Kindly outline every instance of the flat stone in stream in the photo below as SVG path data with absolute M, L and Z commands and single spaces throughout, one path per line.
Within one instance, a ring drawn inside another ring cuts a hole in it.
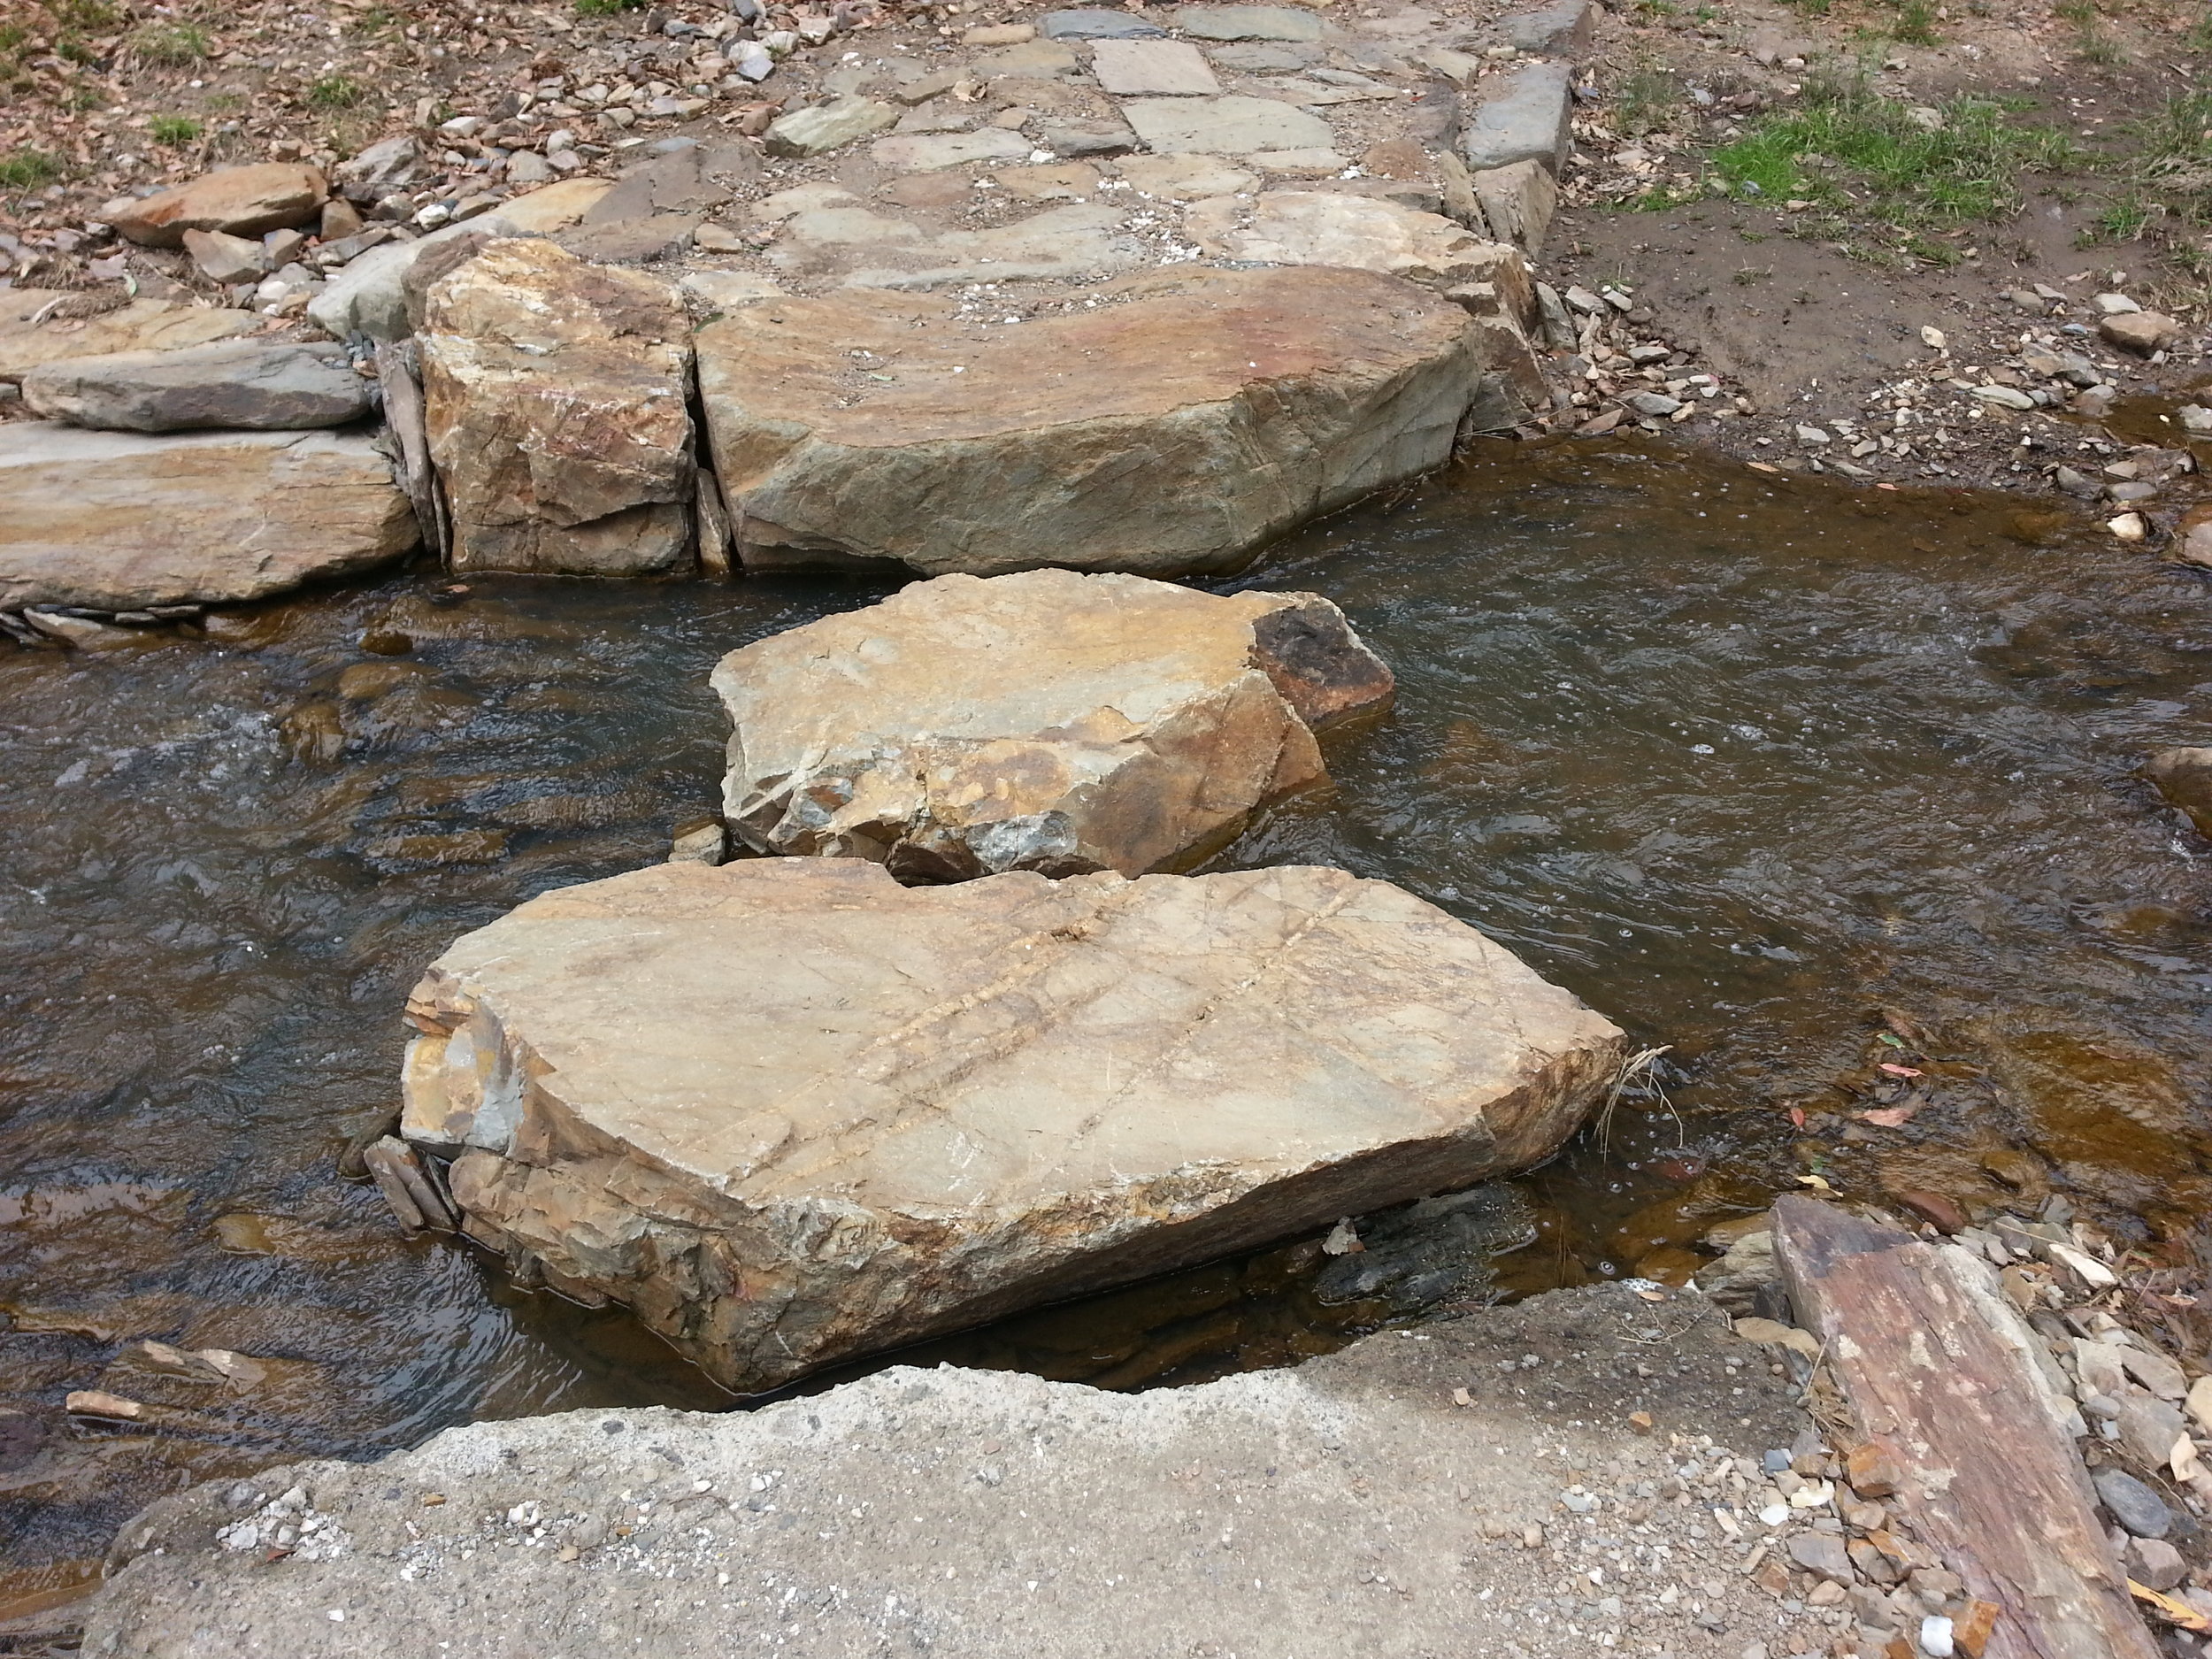
M 216 432 L 151 435 L 88 431 L 56 422 L 0 423 L 0 609 L 52 604 L 126 611 L 152 604 L 238 602 L 259 598 L 314 580 L 359 572 L 408 552 L 419 540 L 413 512 L 370 434 L 336 432 Z
M 986 579 L 954 574 L 910 586 L 880 603 L 765 638 L 726 656 L 711 679 L 733 721 L 726 818 L 757 852 L 875 858 L 906 879 L 947 880 L 1018 869 L 1059 876 L 1109 869 L 1133 876 L 1185 862 L 1235 835 L 1259 806 L 1326 780 L 1312 730 L 1387 703 L 1393 679 L 1329 601 L 1310 595 L 1254 592 L 1223 597 L 1133 576 L 1041 571 Z
M 349 424 L 373 412 L 373 382 L 356 373 L 341 346 L 328 343 L 234 342 L 171 351 L 142 351 L 66 359 L 36 367 L 25 376 L 21 391 L 27 408 L 42 417 L 104 430 L 146 432 L 221 428 L 296 430 Z
M 1317 512 L 1442 463 L 1471 403 L 1494 391 L 1477 320 L 1440 296 L 1386 276 L 1314 267 L 1240 272 L 1191 269 L 1129 278 L 1100 291 L 1125 303 L 1008 326 L 961 319 L 952 301 L 922 295 L 848 294 L 748 307 L 697 335 L 700 388 L 718 472 L 748 566 L 895 559 L 926 573 L 995 573 L 1048 565 L 1162 575 L 1233 568 L 1264 543 Z M 850 371 L 864 351 L 889 369 L 861 380 Z
M 1572 1131 L 1618 1064 L 1622 1033 L 1479 933 L 1392 885 L 1309 866 L 1189 877 L 1000 875 L 949 886 L 904 887 L 872 862 L 815 858 L 664 864 L 544 895 L 457 942 L 432 964 L 411 997 L 402 1134 L 452 1160 L 449 1185 L 467 1233 L 572 1297 L 618 1300 L 732 1389 L 766 1389 L 823 1364 L 1253 1247 L 1349 1214 L 1476 1182 L 1541 1160 Z

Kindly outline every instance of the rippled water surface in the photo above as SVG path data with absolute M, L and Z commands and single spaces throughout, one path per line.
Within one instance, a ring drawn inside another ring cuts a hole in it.
M 1972 1203 L 2052 1184 L 2127 1225 L 2160 1225 L 2206 1197 L 2206 849 L 2131 774 L 2147 749 L 2212 740 L 2212 608 L 2200 581 L 1998 502 L 1840 490 L 1661 455 L 1586 446 L 1489 459 L 1285 542 L 1244 580 L 1333 596 L 1401 676 L 1395 711 L 1330 746 L 1336 788 L 1279 810 L 1218 863 L 1330 862 L 1398 881 L 1494 934 L 1666 1054 L 1649 1092 L 1524 1183 L 1502 1289 L 1687 1266 L 1686 1241 L 1805 1174 L 1848 1194 L 1924 1187 Z M 98 656 L 0 650 L 0 1612 L 67 1584 L 131 1509 L 186 1479 L 306 1455 L 373 1455 L 457 1419 L 621 1402 L 719 1404 L 722 1397 L 622 1317 L 512 1293 L 469 1250 L 399 1235 L 372 1190 L 336 1178 L 339 1151 L 394 1100 L 403 992 L 445 942 L 539 891 L 647 863 L 714 800 L 724 726 L 704 679 L 720 652 L 879 594 L 846 581 L 653 587 L 477 580 L 462 594 L 425 573 L 269 606 L 199 640 Z M 1309 1240 L 924 1350 L 1125 1385 L 1294 1360 L 1381 1314 L 1323 1305 Z M 118 1356 L 140 1336 L 262 1356 L 272 1375 L 244 1392 L 148 1376 Z M 154 1432 L 73 1433 L 61 1395 L 95 1386 L 151 1402 Z

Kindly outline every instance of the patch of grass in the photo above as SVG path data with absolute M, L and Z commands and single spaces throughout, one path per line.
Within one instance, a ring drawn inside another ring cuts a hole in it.
M 323 110 L 341 110 L 352 108 L 364 101 L 367 92 L 360 84 L 346 75 L 328 75 L 318 79 L 306 89 L 306 102 L 312 107 Z
M 129 37 L 128 45 L 146 63 L 181 66 L 207 58 L 211 46 L 204 30 L 188 24 L 148 26 L 138 30 Z
M 1926 0 L 1902 0 L 1898 9 L 1898 17 L 1891 30 L 1892 37 L 1903 43 L 1931 46 L 1939 43 L 1935 28 L 1935 8 Z
M 2019 104 L 1977 97 L 1957 97 L 1937 106 L 1940 122 L 1932 131 L 1914 119 L 1903 104 L 1877 95 L 1863 74 L 1843 81 L 1809 82 L 1796 106 L 1764 116 L 1740 138 L 1713 154 L 1712 165 L 1732 190 L 1783 200 L 1800 199 L 1888 223 L 1905 233 L 1929 227 L 2007 217 L 2020 207 L 2019 175 L 2062 167 L 2075 158 L 2075 148 L 2062 132 L 2016 120 Z
M 2212 280 L 2212 251 L 2208 250 L 2206 233 L 2212 230 L 2212 89 L 2174 94 L 2151 115 L 2124 129 L 2138 147 L 2118 167 L 2115 189 L 2078 244 L 2089 247 L 2102 240 L 2146 241 L 2154 243 L 2195 281 L 2198 290 L 2177 297 L 2194 305 L 2212 301 L 2204 286 Z
M 58 180 L 62 175 L 63 169 L 58 160 L 47 153 L 26 148 L 18 150 L 0 158 L 0 189 L 19 190 L 36 188 Z
M 2062 0 L 2054 9 L 2056 16 L 2073 26 L 2076 33 L 2076 50 L 2085 62 L 2100 66 L 2112 66 L 2123 60 L 2117 44 L 2102 30 L 2100 12 L 2093 0 Z
M 164 115 L 152 118 L 147 129 L 154 142 L 171 145 L 189 142 L 200 137 L 204 130 L 203 122 L 191 118 L 177 115 Z
M 1632 70 L 1621 79 L 1613 95 L 1614 127 L 1622 136 L 1637 137 L 1666 128 L 1686 99 L 1682 85 L 1672 73 L 1663 68 L 1647 67 Z
M 607 16 L 638 8 L 644 4 L 644 0 L 575 0 L 575 10 L 581 16 Z

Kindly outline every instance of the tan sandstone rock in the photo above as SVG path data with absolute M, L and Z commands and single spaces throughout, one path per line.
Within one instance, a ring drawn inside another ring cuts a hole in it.
M 765 1389 L 830 1362 L 1195 1262 L 1532 1164 L 1569 1134 L 1618 1065 L 1622 1033 L 1481 934 L 1391 885 L 1308 866 L 1190 877 L 1002 875 L 952 886 L 902 887 L 879 866 L 853 859 L 664 864 L 544 895 L 449 948 L 411 996 L 403 1134 L 452 1162 L 449 1183 L 467 1232 L 570 1295 L 618 1300 L 733 1389 Z
M 424 308 L 421 360 L 427 439 L 452 509 L 452 568 L 623 576 L 669 572 L 687 564 L 694 478 L 687 398 L 688 324 L 683 304 L 669 284 L 638 271 L 589 265 L 545 240 L 497 241 L 431 287 Z
M 1429 290 L 1365 272 L 1316 268 L 1243 272 L 1189 268 L 1120 280 L 1100 291 L 1125 302 L 1009 327 L 962 320 L 952 300 L 923 295 L 845 294 L 750 307 L 699 333 L 699 377 L 710 438 L 746 565 L 758 566 L 868 558 L 898 560 L 926 573 L 995 573 L 1046 565 L 1164 574 L 1229 569 L 1310 516 L 1445 461 L 1469 405 L 1495 384 L 1482 370 L 1479 321 Z M 850 370 L 863 350 L 889 371 L 862 380 Z
M 0 423 L 0 608 L 61 603 L 122 611 L 149 604 L 254 600 L 314 579 L 361 570 L 408 551 L 419 539 L 413 513 L 370 435 L 339 432 L 209 432 L 157 435 L 91 431 L 54 423 Z
M 268 230 L 304 226 L 316 221 L 329 193 L 326 179 L 316 168 L 301 164 L 272 162 L 217 170 L 189 182 L 122 207 L 111 219 L 121 235 L 140 244 L 167 248 L 180 247 L 187 230 L 215 231 L 237 235 L 257 235 Z
M 79 292 L 32 289 L 0 289 L 0 380 L 19 380 L 37 365 L 129 351 L 163 351 L 188 349 L 258 331 L 267 320 L 253 313 L 229 308 L 201 307 L 154 299 L 141 299 L 88 318 L 70 313 L 89 296 Z
M 1050 570 L 985 579 L 954 574 L 910 587 L 878 605 L 771 636 L 727 655 L 711 680 L 733 720 L 724 813 L 743 840 L 759 852 L 874 858 L 903 879 L 955 880 L 1018 868 L 1057 876 L 1110 869 L 1130 877 L 1194 861 L 1240 832 L 1257 807 L 1326 779 L 1311 727 L 1387 703 L 1393 680 L 1328 600 L 1304 594 L 1210 595 L 1142 578 Z

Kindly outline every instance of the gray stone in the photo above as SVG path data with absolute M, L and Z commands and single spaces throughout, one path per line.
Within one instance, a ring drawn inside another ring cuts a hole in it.
M 1212 50 L 1209 57 L 1220 67 L 1255 74 L 1299 71 L 1318 59 L 1318 47 L 1256 43 L 1224 45 Z
M 1144 194 L 1188 201 L 1250 191 L 1258 180 L 1253 173 L 1211 157 L 1197 154 L 1131 157 L 1115 165 L 1119 177 L 1132 188 Z
M 2186 1422 L 2179 1409 L 2141 1390 L 2131 1389 L 2122 1397 L 2121 1410 L 2116 1423 L 2120 1447 L 2141 1467 L 2153 1471 L 2164 1470 L 2177 1441 L 2186 1432 Z
M 368 250 L 330 277 L 322 291 L 310 299 L 306 311 L 311 320 L 340 341 L 362 335 L 385 342 L 403 339 L 411 330 L 403 284 L 412 265 L 432 250 L 455 239 L 506 236 L 519 234 L 514 226 L 494 213 L 438 230 L 412 242 L 385 242 Z
M 1225 42 L 1317 42 L 1323 37 L 1325 26 L 1317 13 L 1302 8 L 1259 5 L 1185 5 L 1175 12 L 1176 27 L 1186 35 L 1197 39 Z
M 1538 160 L 1556 174 L 1563 164 L 1570 141 L 1572 104 L 1571 69 L 1563 63 L 1542 63 L 1527 65 L 1503 78 L 1497 92 L 1482 100 L 1464 125 L 1460 149 L 1468 166 L 1475 172 Z
M 1048 39 L 1131 39 L 1163 37 L 1164 29 L 1130 12 L 1096 9 L 1075 9 L 1046 13 L 1040 20 L 1041 32 Z
M 1123 105 L 1123 113 L 1136 134 L 1153 150 L 1163 153 L 1196 152 L 1247 155 L 1260 152 L 1328 149 L 1334 137 L 1325 120 L 1278 100 L 1238 96 L 1202 99 L 1171 98 L 1132 100 Z
M 1557 208 L 1557 185 L 1552 172 L 1538 161 L 1526 161 L 1472 174 L 1468 181 L 1490 235 L 1496 241 L 1510 243 L 1533 257 L 1540 252 Z
M 766 129 L 764 146 L 770 156 L 801 158 L 829 153 L 859 139 L 890 128 L 899 120 L 900 110 L 890 103 L 864 98 L 849 98 L 791 112 L 777 118 Z
M 872 147 L 872 158 L 883 168 L 900 173 L 925 173 L 968 165 L 972 162 L 1026 159 L 1032 147 L 1019 134 L 995 127 L 973 132 L 945 134 L 897 134 L 878 140 Z
M 1624 401 L 1639 413 L 1648 417 L 1660 418 L 1671 416 L 1681 407 L 1680 400 L 1654 390 L 1629 394 Z
M 553 239 L 565 250 L 595 264 L 631 265 L 651 263 L 678 257 L 690 245 L 701 222 L 694 214 L 654 214 L 588 225 L 581 224 Z
M 419 540 L 414 515 L 371 435 L 356 432 L 222 432 L 149 434 L 88 431 L 57 423 L 13 421 L 0 427 L 0 611 L 30 605 L 77 605 L 107 611 L 194 603 L 236 603 L 265 597 L 313 580 L 361 572 L 407 552 Z
M 1595 6 L 1588 0 L 1554 0 L 1552 4 L 1533 11 L 1509 14 L 1500 20 L 1499 29 L 1503 41 L 1525 53 L 1577 58 L 1587 53 L 1592 42 Z
M 272 267 L 262 242 L 215 231 L 188 229 L 182 234 L 183 249 L 202 274 L 212 281 L 227 285 L 256 280 Z
M 1847 1587 L 1853 1584 L 1855 1576 L 1842 1537 L 1833 1534 L 1816 1532 L 1792 1536 L 1787 1548 L 1792 1563 L 1824 1579 Z
M 1041 146 L 1061 157 L 1074 157 L 1117 154 L 1136 148 L 1136 135 L 1126 128 L 1098 124 L 1067 121 L 1045 121 L 1039 126 Z
M 2117 1468 L 2108 1467 L 2095 1471 L 2092 1478 L 2098 1497 L 2124 1530 L 2138 1538 L 2163 1539 L 2175 1523 L 2173 1513 L 2154 1491 L 2139 1479 Z
M 1219 82 L 1199 50 L 1185 42 L 1164 40 L 1101 40 L 1094 48 L 1093 72 L 1102 89 L 1117 96 L 1210 96 L 1221 92 Z
M 1073 50 L 1056 41 L 1038 40 L 1011 46 L 976 60 L 973 73 L 984 79 L 1029 78 L 1050 79 L 1072 73 L 1079 67 L 1079 60 Z
M 2162 1593 L 2173 1590 L 2188 1574 L 2188 1563 L 2173 1545 L 2161 1539 L 2138 1536 L 2130 1539 L 2127 1550 L 2129 1576 L 2150 1589 Z
M 662 214 L 676 214 L 696 218 L 728 203 L 738 187 L 757 179 L 762 171 L 758 153 L 751 145 L 734 140 L 687 144 L 633 168 L 611 186 L 603 183 L 577 217 L 583 226 L 589 227 Z M 565 191 L 589 191 L 594 181 L 578 180 L 560 188 Z
M 136 352 L 62 360 L 34 369 L 22 381 L 23 399 L 35 414 L 81 426 L 120 431 L 158 432 L 210 428 L 296 430 L 343 425 L 372 413 L 373 383 L 355 373 L 342 349 L 334 345 L 238 342 L 170 352 Z

